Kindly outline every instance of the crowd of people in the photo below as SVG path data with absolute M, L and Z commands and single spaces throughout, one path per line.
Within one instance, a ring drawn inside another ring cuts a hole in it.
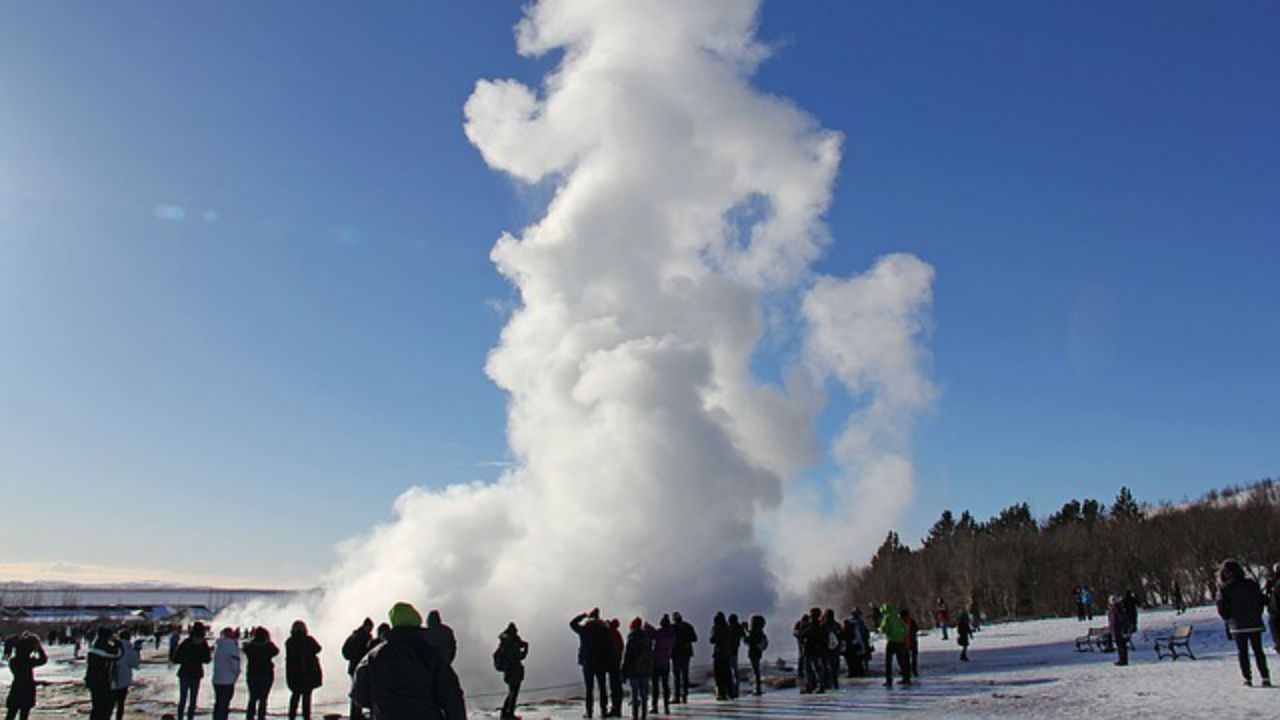
M 457 654 L 456 636 L 435 609 L 424 618 L 409 603 L 396 603 L 380 626 L 367 617 L 341 645 L 348 676 L 351 720 L 414 718 L 464 719 L 465 694 L 452 667 Z M 678 611 L 662 615 L 655 625 L 638 616 L 629 621 L 625 638 L 619 618 L 605 619 L 597 608 L 572 617 L 569 628 L 577 635 L 587 717 L 621 717 L 624 697 L 629 697 L 632 720 L 646 720 L 650 712 L 670 714 L 671 706 L 689 702 L 691 663 L 700 636 Z M 895 685 L 895 664 L 901 684 L 910 685 L 919 676 L 919 626 L 911 612 L 887 603 L 838 619 L 833 609 L 812 608 L 793 624 L 798 659 L 795 682 L 802 694 L 837 690 L 841 679 L 868 676 L 874 651 L 873 631 L 884 638 L 884 686 Z M 208 626 L 196 621 L 183 638 L 171 636 L 168 656 L 178 678 L 177 718 L 194 720 L 200 689 L 209 665 L 214 698 L 212 720 L 228 720 L 237 684 L 243 675 L 248 694 L 246 720 L 266 720 L 277 658 L 282 652 L 266 628 L 224 628 L 210 645 Z M 1255 665 L 1263 686 L 1271 685 L 1263 644 L 1265 612 L 1276 649 L 1280 653 L 1280 564 L 1269 570 L 1264 587 L 1248 576 L 1240 562 L 1227 559 L 1220 568 L 1217 608 L 1236 647 L 1244 683 L 1251 686 Z M 84 682 L 90 696 L 90 720 L 121 720 L 146 639 L 104 625 L 87 634 Z M 708 634 L 715 699 L 730 702 L 743 694 L 740 654 L 745 646 L 750 669 L 750 694 L 764 693 L 764 657 L 769 645 L 765 617 L 754 614 L 744 623 L 737 614 L 715 614 Z M 288 718 L 310 720 L 313 693 L 322 686 L 321 647 L 302 620 L 295 621 L 283 645 L 285 682 L 289 691 Z M 36 669 L 50 661 L 39 637 L 29 632 L 4 638 L 4 652 L 12 677 L 6 702 L 6 720 L 27 720 L 37 701 Z M 492 662 L 508 687 L 501 711 L 501 720 L 515 720 L 530 647 L 512 622 L 499 635 Z M 1125 666 L 1137 630 L 1140 601 L 1133 592 L 1109 596 L 1105 615 L 1117 666 Z M 933 624 L 946 640 L 952 628 L 964 662 L 979 619 L 965 610 L 953 618 L 944 598 L 933 604 Z M 1072 592 L 1079 619 L 1093 618 L 1093 589 L 1081 585 Z M 52 641 L 67 642 L 67 634 L 49 634 Z

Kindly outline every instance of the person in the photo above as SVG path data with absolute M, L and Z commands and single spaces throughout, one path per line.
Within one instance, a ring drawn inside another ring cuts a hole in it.
M 1082 586 L 1080 597 L 1080 601 L 1084 608 L 1087 620 L 1092 621 L 1094 615 L 1093 610 L 1093 592 L 1088 586 Z
M 713 619 L 713 624 L 710 632 L 709 643 L 712 647 L 713 674 L 716 690 L 716 700 L 723 701 L 730 699 L 732 680 L 730 676 L 731 672 L 733 638 L 731 629 L 724 612 L 717 612 Z
M 593 707 L 593 692 L 598 686 L 601 717 L 608 717 L 609 698 L 606 675 L 613 651 L 611 634 L 608 627 L 600 618 L 599 609 L 595 608 L 588 612 L 577 615 L 570 621 L 570 627 L 579 637 L 578 662 L 582 669 L 585 688 L 586 717 L 592 717 Z
M 390 627 L 385 640 L 371 649 L 357 667 L 352 694 L 358 705 L 371 711 L 373 717 L 379 720 L 466 720 L 465 698 L 457 677 L 451 666 L 428 639 L 419 613 L 414 606 L 406 602 L 398 602 L 388 612 Z
M 610 619 L 607 624 L 611 641 L 610 645 L 611 653 L 609 659 L 609 664 L 606 671 L 610 686 L 611 703 L 610 716 L 615 717 L 621 717 L 622 710 L 623 684 L 622 662 L 624 654 L 625 642 L 620 630 L 620 621 L 616 617 Z
M 907 630 L 903 620 L 890 604 L 886 603 L 880 607 L 880 615 L 881 621 L 877 630 L 886 637 L 885 660 L 885 686 L 890 688 L 893 684 L 893 663 L 896 658 L 902 677 L 902 685 L 911 685 L 911 675 L 906 643 L 905 644 Z
M 381 642 L 384 642 L 391 629 L 390 623 L 383 622 L 378 625 L 376 632 L 374 645 Z
M 1109 602 L 1107 616 L 1109 629 L 1112 643 L 1117 650 L 1118 654 L 1117 666 L 1127 666 L 1128 660 L 1129 615 L 1124 606 L 1124 598 L 1118 595 L 1113 595 Z
M 966 662 L 970 661 L 967 655 L 968 648 L 971 638 L 971 630 L 969 617 L 968 613 L 962 611 L 957 620 L 956 628 L 957 642 L 961 648 L 960 660 Z
M 1175 614 L 1180 615 L 1184 614 L 1186 610 L 1186 606 L 1184 597 L 1180 583 L 1178 581 L 1174 581 L 1172 589 L 1173 599 L 1173 603 L 1175 607 Z
M 905 641 L 912 677 L 918 680 L 919 674 L 918 664 L 919 650 L 919 629 L 917 624 L 908 609 L 902 609 L 899 614 L 902 620 L 906 630 Z
M 12 678 L 6 699 L 6 720 L 28 720 L 31 711 L 36 704 L 37 688 L 34 671 L 48 662 L 48 656 L 35 634 L 23 633 L 16 641 L 8 661 L 8 665 Z
M 246 665 L 245 674 L 249 697 L 246 709 L 246 720 L 266 720 L 268 699 L 274 680 L 274 658 L 280 653 L 279 649 L 271 640 L 269 631 L 263 627 L 258 627 L 253 630 L 251 640 L 243 645 L 243 655 Z
M 372 647 L 374 624 L 371 618 L 366 617 L 360 626 L 353 631 L 344 642 L 341 649 L 342 657 L 347 660 L 348 676 L 354 682 L 354 675 L 359 663 Z M 363 712 L 359 705 L 352 700 L 350 704 L 350 720 L 363 720 Z
M 111 628 L 104 626 L 98 629 L 93 643 L 89 650 L 86 662 L 85 683 L 90 692 L 91 700 L 90 717 L 94 720 L 110 720 L 113 707 L 113 665 L 123 656 L 120 644 Z
M 240 651 L 237 630 L 225 626 L 214 646 L 212 669 L 212 682 L 215 699 L 213 714 L 213 720 L 229 720 L 230 708 L 236 684 L 240 677 L 242 657 Z
M 730 663 L 730 679 L 729 690 L 731 699 L 737 699 L 740 695 L 739 653 L 745 636 L 745 627 L 737 615 L 731 613 L 728 617 L 728 622 L 730 633 L 730 655 L 729 659 Z
M 824 693 L 827 688 L 827 675 L 825 658 L 829 648 L 828 632 L 823 623 L 821 610 L 816 607 L 810 609 L 807 621 L 804 624 L 804 648 L 805 680 L 803 693 Z
M 653 657 L 652 636 L 645 630 L 643 619 L 637 616 L 631 622 L 629 626 L 630 630 L 624 648 L 624 656 L 621 669 L 628 681 L 631 695 L 631 708 L 632 720 L 643 720 L 648 718 L 648 703 L 649 685 L 653 672 Z
M 1130 637 L 1138 632 L 1138 621 L 1139 605 L 1135 593 L 1131 590 L 1127 590 L 1123 598 L 1122 606 L 1125 613 L 1128 630 Z
M 290 692 L 289 711 L 288 716 L 290 720 L 296 719 L 300 706 L 303 719 L 310 720 L 312 693 L 322 685 L 323 679 L 319 656 L 322 648 L 315 638 L 309 635 L 307 625 L 301 620 L 295 620 L 291 627 L 290 636 L 285 642 L 286 684 Z
M 793 626 L 793 635 L 797 644 L 797 652 L 796 681 L 801 693 L 813 691 L 808 686 L 807 680 L 808 666 L 805 654 L 805 647 L 808 635 L 809 614 L 806 612 L 799 617 Z
M 763 694 L 762 673 L 761 665 L 763 656 L 768 646 L 768 639 L 765 632 L 766 622 L 764 617 L 760 615 L 754 615 L 750 618 L 746 640 L 749 661 L 752 669 L 754 680 L 754 695 L 759 696 Z
M 1082 596 L 1083 590 L 1082 586 L 1077 585 L 1072 588 L 1072 597 L 1076 610 L 1077 620 L 1082 622 L 1086 620 L 1086 616 L 1085 607 Z
M 501 720 L 520 720 L 515 711 L 518 703 L 518 696 L 525 672 L 523 664 L 528 655 L 529 645 L 520 635 L 515 623 L 511 622 L 499 636 L 499 644 L 494 656 L 495 669 L 502 673 L 504 683 L 509 687 L 501 712 Z
M 1273 643 L 1278 653 L 1280 653 L 1280 563 L 1268 570 L 1268 577 L 1264 592 L 1268 614 L 1269 626 Z
M 655 715 L 659 710 L 659 695 L 661 697 L 664 714 L 670 714 L 671 695 L 670 690 L 671 663 L 675 644 L 675 630 L 669 615 L 664 614 L 660 620 L 658 629 L 652 630 L 653 642 L 653 656 L 654 670 L 650 689 L 652 698 L 652 711 Z
M 853 678 L 862 676 L 861 660 L 864 651 L 862 635 L 856 623 L 862 621 L 859 612 L 855 609 L 843 623 L 841 630 L 845 650 L 844 655 L 847 668 L 847 678 Z
M 840 665 L 840 658 L 843 651 L 843 645 L 839 625 L 836 620 L 834 610 L 828 608 L 822 617 L 823 630 L 826 641 L 826 646 L 823 656 L 823 668 L 826 686 L 832 689 L 838 689 L 839 685 Z
M 443 623 L 439 611 L 432 609 L 428 614 L 424 636 L 445 662 L 450 665 L 454 662 L 457 651 L 457 645 L 454 632 L 451 627 Z
M 693 625 L 684 620 L 680 612 L 673 612 L 672 617 L 675 639 L 672 655 L 675 690 L 673 702 L 679 704 L 688 702 L 688 694 L 690 678 L 689 673 L 691 660 L 695 652 L 695 646 L 698 640 L 698 636 Z
M 1246 686 L 1252 686 L 1252 675 L 1249 660 L 1249 648 L 1252 648 L 1263 686 L 1271 686 L 1269 671 L 1262 645 L 1263 622 L 1262 617 L 1264 599 L 1261 589 L 1255 580 L 1246 577 L 1241 563 L 1234 559 L 1227 559 L 1222 564 L 1219 574 L 1220 584 L 1217 603 L 1218 614 L 1226 621 L 1230 636 L 1235 639 L 1240 667 Z
M 202 623 L 196 622 L 191 626 L 188 637 L 177 644 L 170 658 L 171 662 L 178 666 L 179 691 L 178 720 L 182 720 L 184 711 L 190 720 L 194 720 L 200 684 L 204 674 L 204 665 L 211 661 L 211 650 L 205 639 L 206 629 Z
M 938 597 L 935 604 L 934 612 L 935 624 L 941 629 L 941 637 L 944 641 L 948 639 L 949 619 L 949 607 L 944 598 Z
M 132 683 L 134 671 L 139 668 L 141 663 L 140 659 L 139 646 L 133 643 L 131 633 L 126 630 L 120 633 L 120 641 L 121 656 L 115 663 L 112 678 L 112 703 L 117 720 L 123 720 L 125 707 L 129 689 Z M 139 639 L 139 645 L 144 641 Z

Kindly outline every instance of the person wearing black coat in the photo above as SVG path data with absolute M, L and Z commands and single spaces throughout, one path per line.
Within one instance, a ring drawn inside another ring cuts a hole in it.
M 269 632 L 265 627 L 254 628 L 251 639 L 242 645 L 242 651 L 246 664 L 245 674 L 249 697 L 246 709 L 247 720 L 265 720 L 269 694 L 274 681 L 274 659 L 279 653 L 279 648 L 271 641 Z
M 1249 647 L 1253 648 L 1254 655 L 1263 686 L 1271 686 L 1269 671 L 1262 644 L 1264 596 L 1257 582 L 1246 576 L 1240 563 L 1232 558 L 1222 564 L 1219 575 L 1221 583 L 1217 605 L 1218 613 L 1227 623 L 1229 632 L 1236 642 L 1240 667 L 1246 685 L 1252 685 L 1252 677 L 1249 659 Z
M 391 626 L 384 641 L 376 645 L 361 662 L 356 671 L 352 695 L 358 705 L 370 710 L 376 720 L 466 720 L 465 699 L 456 674 L 432 644 L 421 625 L 421 617 L 413 606 L 407 603 L 398 603 L 390 610 Z
M 1130 635 L 1136 634 L 1138 629 L 1138 621 L 1139 605 L 1135 594 L 1131 590 L 1126 592 L 1123 597 L 1122 604 L 1128 624 L 1128 631 Z
M 289 720 L 294 720 L 297 716 L 300 706 L 304 720 L 310 720 L 312 693 L 322 685 L 322 672 L 319 657 L 321 647 L 314 637 L 309 635 L 306 624 L 298 619 L 292 625 L 289 638 L 285 642 L 286 685 L 290 691 L 289 712 Z
M 6 699 L 6 720 L 27 720 L 36 703 L 36 683 L 34 675 L 35 668 L 45 665 L 48 661 L 48 656 L 37 637 L 29 633 L 23 633 L 15 643 L 8 662 L 12 679 Z
M 198 622 L 191 627 L 189 636 L 175 646 L 170 660 L 178 666 L 177 676 L 179 680 L 178 720 L 182 720 L 184 711 L 188 720 L 194 720 L 200 684 L 204 674 L 204 666 L 212 660 L 211 648 L 206 641 L 206 627 Z
M 688 699 L 690 663 L 695 651 L 695 646 L 698 640 L 698 636 L 693 625 L 684 620 L 680 612 L 672 612 L 673 627 L 675 632 L 675 642 L 672 654 L 674 692 L 673 703 L 687 703 Z
M 736 614 L 729 614 L 728 621 L 730 632 L 730 677 L 731 681 L 729 687 L 731 699 L 737 699 L 740 695 L 739 652 L 746 635 L 746 628 Z
M 748 656 L 754 679 L 754 695 L 759 696 L 763 694 L 761 661 L 768 646 L 768 640 L 765 630 L 766 622 L 764 617 L 760 615 L 755 615 L 751 617 L 745 641 L 748 649 Z
M 819 693 L 825 692 L 827 688 L 827 678 L 825 658 L 830 646 L 829 633 L 822 619 L 822 611 L 816 607 L 811 609 L 804 627 L 804 639 L 805 683 L 802 692 Z
M 371 618 L 365 618 L 362 624 L 349 635 L 341 649 L 343 658 L 347 660 L 349 677 L 354 681 L 354 673 L 360 662 L 373 645 L 373 632 L 374 624 Z M 359 705 L 352 701 L 350 705 L 350 720 L 363 720 L 363 712 Z
M 457 649 L 455 634 L 451 627 L 443 623 L 438 610 L 431 610 L 428 614 L 424 636 L 445 662 L 451 665 L 456 657 Z
M 501 716 L 502 720 L 520 720 L 515 712 L 518 702 L 519 691 L 525 674 L 524 663 L 529 651 L 529 644 L 520 636 L 516 624 L 512 621 L 499 637 L 499 646 L 495 654 L 495 665 L 502 674 L 504 682 L 508 687 L 508 692 L 502 708 Z
M 85 683 L 90 692 L 91 698 L 90 719 L 95 720 L 110 720 L 114 708 L 113 687 L 113 664 L 122 657 L 123 651 L 112 629 L 105 627 L 97 629 L 95 640 L 89 651 L 86 661 Z
M 721 701 L 728 700 L 732 695 L 732 659 L 735 642 L 734 633 L 723 612 L 717 612 L 713 619 L 713 625 L 710 632 L 709 642 L 712 646 L 713 674 L 716 687 L 716 700 Z
M 570 627 L 579 637 L 578 662 L 582 669 L 585 688 L 586 718 L 592 717 L 595 687 L 599 689 L 601 717 L 608 717 L 609 699 L 607 678 L 606 674 L 614 654 L 612 637 L 609 628 L 600 618 L 598 609 L 594 609 L 588 613 L 582 613 L 571 620 Z
M 645 629 L 643 621 L 640 617 L 635 617 L 630 624 L 630 631 L 626 641 L 621 669 L 629 683 L 631 694 L 631 708 L 632 720 L 647 720 L 648 712 L 648 699 L 651 677 L 653 673 L 653 638 L 651 633 Z

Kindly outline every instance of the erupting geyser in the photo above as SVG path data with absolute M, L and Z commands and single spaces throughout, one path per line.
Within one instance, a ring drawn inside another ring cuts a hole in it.
M 597 605 L 621 617 L 680 609 L 701 628 L 715 609 L 768 612 L 818 574 L 872 549 L 911 497 L 912 465 L 906 449 L 913 420 L 931 401 L 933 389 L 922 369 L 933 269 L 911 255 L 888 255 L 863 275 L 847 279 L 815 276 L 810 267 L 829 240 L 823 221 L 839 161 L 841 138 L 790 103 L 752 90 L 748 78 L 768 51 L 754 39 L 758 3 L 740 0 L 543 0 L 530 6 L 517 29 L 518 50 L 527 57 L 563 50 L 558 66 L 536 90 L 510 80 L 480 81 L 465 106 L 466 133 L 489 165 L 524 183 L 553 182 L 557 190 L 540 222 L 498 240 L 491 257 L 521 297 L 485 370 L 510 396 L 507 434 L 516 465 L 495 483 L 408 490 L 396 503 L 396 520 L 346 544 L 321 593 L 287 608 L 248 607 L 232 610 L 253 623 L 267 616 L 283 629 L 294 615 L 310 618 L 330 654 L 331 694 L 345 693 L 335 649 L 365 614 L 380 618 L 396 599 L 439 608 L 458 632 L 460 673 L 470 691 L 499 682 L 488 661 L 500 629 L 515 619 L 531 643 L 530 684 L 574 679 L 574 639 L 566 624 L 575 611 Z M 837 476 L 791 489 L 792 482 L 823 457 L 813 421 L 833 380 L 859 400 L 858 408 L 831 446 Z M 750 361 L 768 331 L 796 347 L 782 382 L 757 378 Z M 765 323 L 765 298 L 779 310 Z

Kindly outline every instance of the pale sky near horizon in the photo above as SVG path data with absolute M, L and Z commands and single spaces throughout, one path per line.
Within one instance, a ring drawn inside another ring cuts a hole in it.
M 539 216 L 547 193 L 517 187 L 487 167 L 462 133 L 462 106 L 478 79 L 514 77 L 535 85 L 555 59 L 520 59 L 511 36 L 522 3 L 454 1 L 410 4 L 284 3 L 0 4 L 0 513 L 0 579 L 158 580 L 280 587 L 309 587 L 332 564 L 334 546 L 388 518 L 394 498 L 410 486 L 493 480 L 507 463 L 504 400 L 482 369 L 515 298 L 487 258 L 494 240 Z M 914 440 L 919 488 L 902 535 L 913 543 L 944 507 L 985 516 L 1024 500 L 1043 516 L 1074 496 L 1110 500 L 1123 483 L 1144 500 L 1178 500 L 1212 488 L 1280 475 L 1280 289 L 1280 4 L 1239 2 L 852 3 L 766 2 L 759 35 L 775 49 L 754 80 L 845 135 L 844 157 L 829 219 L 834 242 L 819 269 L 849 275 L 886 252 L 911 251 L 937 268 L 931 369 L 942 395 Z M 836 403 L 820 420 L 826 438 L 849 409 Z M 760 367 L 775 367 L 788 348 L 764 348 Z

